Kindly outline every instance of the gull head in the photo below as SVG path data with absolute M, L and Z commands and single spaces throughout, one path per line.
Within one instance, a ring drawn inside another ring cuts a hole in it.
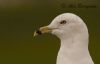
M 42 27 L 41 27 L 37 30 L 34 32 L 34 36 L 39 35 L 46 33 L 51 33 L 55 35 L 59 38 L 61 39 L 68 38 L 80 35 L 81 33 L 83 36 L 86 35 L 84 36 L 88 35 L 88 31 L 86 25 L 80 17 L 72 13 L 64 13 L 62 14 L 61 14 L 54 18 L 50 24 L 46 26 Z
M 60 49 L 58 53 L 57 60 L 57 64 L 93 64 L 93 62 L 89 53 L 88 48 L 88 30 L 86 25 L 82 19 L 78 16 L 72 13 L 64 13 L 62 14 L 61 14 L 54 18 L 50 24 L 46 26 L 42 27 L 41 27 L 37 30 L 34 32 L 34 36 L 39 35 L 46 33 L 51 33 L 57 36 L 61 41 L 61 45 Z

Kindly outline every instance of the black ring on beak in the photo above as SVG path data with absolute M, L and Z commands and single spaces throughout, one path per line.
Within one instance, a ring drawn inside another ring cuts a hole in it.
M 43 33 L 39 30 L 37 30 L 36 33 L 40 35 Z

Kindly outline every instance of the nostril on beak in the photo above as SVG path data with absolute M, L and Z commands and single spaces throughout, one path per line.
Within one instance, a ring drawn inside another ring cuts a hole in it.
M 37 30 L 36 33 L 40 35 L 43 33 L 39 30 Z

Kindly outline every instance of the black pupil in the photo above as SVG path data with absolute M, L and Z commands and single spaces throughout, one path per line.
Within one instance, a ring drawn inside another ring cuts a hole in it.
M 61 24 L 66 24 L 66 20 L 64 20 L 59 23 Z

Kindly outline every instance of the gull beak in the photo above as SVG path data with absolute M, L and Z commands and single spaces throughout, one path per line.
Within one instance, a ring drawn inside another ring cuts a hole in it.
M 40 29 L 36 30 L 34 33 L 33 37 L 38 36 L 36 35 L 40 35 L 45 33 L 49 33 L 53 30 L 51 29 L 47 26 L 43 26 L 45 27 L 40 27 Z

